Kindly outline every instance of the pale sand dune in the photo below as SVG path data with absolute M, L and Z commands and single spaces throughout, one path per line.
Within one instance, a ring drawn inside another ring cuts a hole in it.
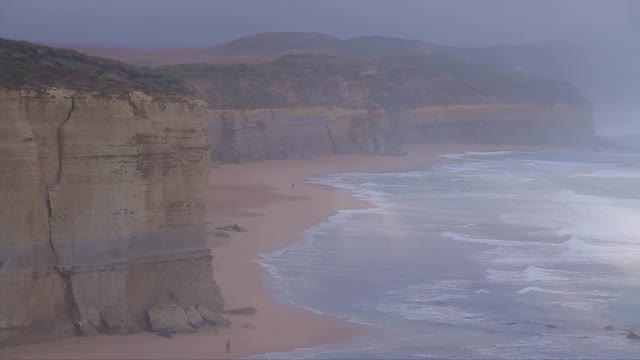
M 409 155 L 398 157 L 369 156 L 361 154 L 319 157 L 311 159 L 277 160 L 235 165 L 222 165 L 211 169 L 209 193 L 209 219 L 212 228 L 235 223 L 247 227 L 249 231 L 244 233 L 232 233 L 232 239 L 210 238 L 214 256 L 214 276 L 221 288 L 229 309 L 246 306 L 255 306 L 259 312 L 253 316 L 239 315 L 229 316 L 233 326 L 218 333 L 207 331 L 166 339 L 150 333 L 143 333 L 130 336 L 98 336 L 86 338 L 73 337 L 46 343 L 0 349 L 0 358 L 63 358 L 67 359 L 146 358 L 170 359 L 185 358 L 219 358 L 240 357 L 346 340 L 364 331 L 351 324 L 334 318 L 320 316 L 296 307 L 276 302 L 270 295 L 265 273 L 257 261 L 260 254 L 280 248 L 297 241 L 304 230 L 326 219 L 340 209 L 366 208 L 373 205 L 357 199 L 348 193 L 334 190 L 329 187 L 306 183 L 304 178 L 314 175 L 342 172 L 365 172 L 402 171 L 424 168 L 429 165 L 453 161 L 436 155 L 469 151 L 539 150 L 539 147 L 527 147 L 490 145 L 418 145 L 407 147 Z M 225 343 L 230 338 L 232 342 L 232 354 L 225 354 Z M 254 324 L 255 329 L 243 328 L 246 323 Z

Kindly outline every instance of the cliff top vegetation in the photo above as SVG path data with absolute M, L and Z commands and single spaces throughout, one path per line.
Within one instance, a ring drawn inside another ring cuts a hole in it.
M 313 54 L 297 54 L 283 55 L 269 62 L 221 64 L 186 64 L 157 67 L 137 67 L 112 60 L 89 56 L 73 50 L 54 48 L 22 41 L 0 39 L 0 86 L 11 88 L 36 88 L 57 87 L 100 92 L 106 94 L 119 94 L 134 90 L 142 91 L 155 96 L 194 95 L 204 98 L 212 108 L 234 108 L 238 109 L 322 106 L 338 106 L 348 108 L 383 108 L 390 110 L 435 105 L 507 103 L 587 103 L 575 88 L 563 82 L 535 77 L 496 66 L 469 62 L 459 57 L 439 52 L 418 54 L 414 50 L 420 48 L 411 40 L 371 37 L 340 40 L 308 33 L 303 39 L 310 37 L 321 43 L 338 44 L 359 53 L 369 53 L 380 44 L 390 51 L 388 56 L 368 57 L 340 56 Z M 271 41 L 261 46 L 274 51 L 299 46 L 299 35 L 270 34 Z M 247 51 L 246 46 L 265 37 L 259 34 L 236 43 L 228 43 L 236 51 Z M 401 49 L 413 49 L 409 54 Z
M 524 102 L 545 104 L 564 103 L 582 103 L 586 101 L 575 88 L 563 82 L 530 76 L 494 66 L 472 63 L 447 54 L 436 53 L 431 54 L 362 59 L 322 55 L 285 55 L 267 63 L 241 64 L 187 64 L 160 67 L 156 70 L 169 77 L 184 79 L 192 82 L 200 95 L 207 100 L 212 108 L 265 108 L 306 106 L 379 107 L 390 109 L 432 105 L 506 103 Z
M 27 88 L 32 89 L 39 89 L 49 87 L 69 88 L 104 93 L 121 93 L 125 91 L 136 90 L 142 91 L 151 95 L 188 95 L 192 93 L 192 88 L 184 81 L 178 78 L 165 75 L 153 69 L 131 66 L 116 61 L 89 56 L 73 50 L 55 48 L 23 41 L 18 41 L 0 38 L 0 86 L 13 89 Z

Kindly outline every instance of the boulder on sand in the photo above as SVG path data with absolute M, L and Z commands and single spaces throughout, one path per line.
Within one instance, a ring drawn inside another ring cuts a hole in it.
M 253 307 L 245 307 L 241 308 L 231 310 L 225 311 L 224 312 L 224 313 L 229 314 L 236 314 L 249 315 L 253 315 L 257 313 L 257 309 Z
M 174 304 L 158 304 L 151 306 L 147 309 L 147 313 L 151 330 L 157 332 L 171 329 L 179 333 L 191 333 L 195 330 L 189 325 L 189 321 L 185 312 L 182 308 Z
M 98 333 L 97 329 L 90 323 L 86 320 L 81 320 L 76 324 L 76 328 L 77 332 L 80 336 L 88 336 L 97 335 Z
M 168 338 L 172 338 L 176 333 L 175 330 L 174 330 L 170 328 L 165 328 L 167 329 L 162 329 L 158 331 L 157 330 L 157 335 Z
M 210 310 L 204 306 L 199 305 L 195 307 L 202 317 L 205 322 L 209 325 L 228 328 L 230 325 L 230 321 L 219 314 Z
M 135 333 L 137 330 L 137 325 L 129 312 L 121 306 L 110 306 L 103 309 L 100 313 L 101 320 L 104 325 L 106 333 L 114 335 L 125 335 Z
M 640 339 L 640 336 L 635 333 L 632 331 L 628 331 L 628 333 L 626 337 L 630 339 L 634 339 L 636 340 Z
M 244 328 L 253 329 L 255 329 L 255 326 L 254 325 L 250 323 L 245 323 L 247 324 L 243 325 Z
M 206 323 L 199 312 L 192 306 L 190 306 L 186 311 L 187 318 L 190 325 L 195 328 L 198 328 L 205 325 Z
M 245 232 L 249 231 L 245 228 L 237 224 L 233 224 L 231 225 L 220 227 L 215 228 L 218 230 L 229 231 L 241 232 Z

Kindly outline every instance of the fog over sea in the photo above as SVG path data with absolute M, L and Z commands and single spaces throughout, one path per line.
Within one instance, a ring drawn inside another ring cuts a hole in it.
M 287 248 L 265 255 L 262 262 L 268 270 L 269 281 L 280 300 L 364 325 L 367 334 L 343 343 L 260 356 L 272 358 L 640 358 L 640 340 L 626 339 L 626 330 L 640 331 L 640 153 L 629 150 L 616 152 L 580 151 L 554 152 L 505 152 L 450 154 L 445 157 L 462 160 L 421 171 L 398 173 L 365 173 L 337 174 L 311 180 L 347 190 L 378 205 L 376 209 L 344 211 L 306 232 L 303 240 Z

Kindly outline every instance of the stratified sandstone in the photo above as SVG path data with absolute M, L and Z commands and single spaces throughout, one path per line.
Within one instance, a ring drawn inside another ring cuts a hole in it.
M 594 139 L 591 104 L 573 87 L 563 82 L 531 77 L 521 73 L 468 63 L 455 58 L 437 54 L 419 56 L 383 58 L 373 61 L 310 55 L 284 56 L 268 64 L 238 65 L 186 65 L 163 68 L 163 72 L 188 78 L 210 107 L 209 122 L 212 159 L 223 162 L 236 162 L 358 152 L 377 154 L 399 154 L 402 143 L 462 143 L 566 145 L 588 143 Z
M 206 105 L 198 100 L 156 100 L 135 90 L 123 96 L 104 96 L 75 90 L 55 89 L 33 91 L 3 90 L 0 95 L 0 274 L 0 345 L 26 342 L 70 334 L 89 325 L 102 333 L 122 333 L 146 328 L 145 309 L 152 304 L 173 302 L 184 306 L 205 304 L 212 309 L 222 309 L 223 300 L 212 276 L 211 255 L 205 240 L 205 194 L 207 181 L 208 153 L 206 126 Z
M 383 111 L 356 110 L 340 108 L 314 107 L 315 108 L 225 110 L 213 110 L 209 112 L 209 134 L 212 147 L 212 159 L 224 162 L 237 162 L 268 159 L 301 158 L 326 154 L 339 154 L 359 152 L 372 153 L 383 153 L 387 150 L 384 129 L 389 124 Z
M 588 143 L 594 139 L 591 107 L 587 104 L 576 104 L 560 103 L 554 104 L 517 103 L 505 104 L 436 105 L 396 111 L 346 109 L 333 107 L 221 110 L 210 110 L 209 115 L 209 131 L 212 160 L 223 162 L 239 162 L 269 159 L 302 158 L 330 154 L 340 154 L 358 152 L 374 154 L 399 154 L 402 144 L 419 143 L 462 143 L 563 145 Z

